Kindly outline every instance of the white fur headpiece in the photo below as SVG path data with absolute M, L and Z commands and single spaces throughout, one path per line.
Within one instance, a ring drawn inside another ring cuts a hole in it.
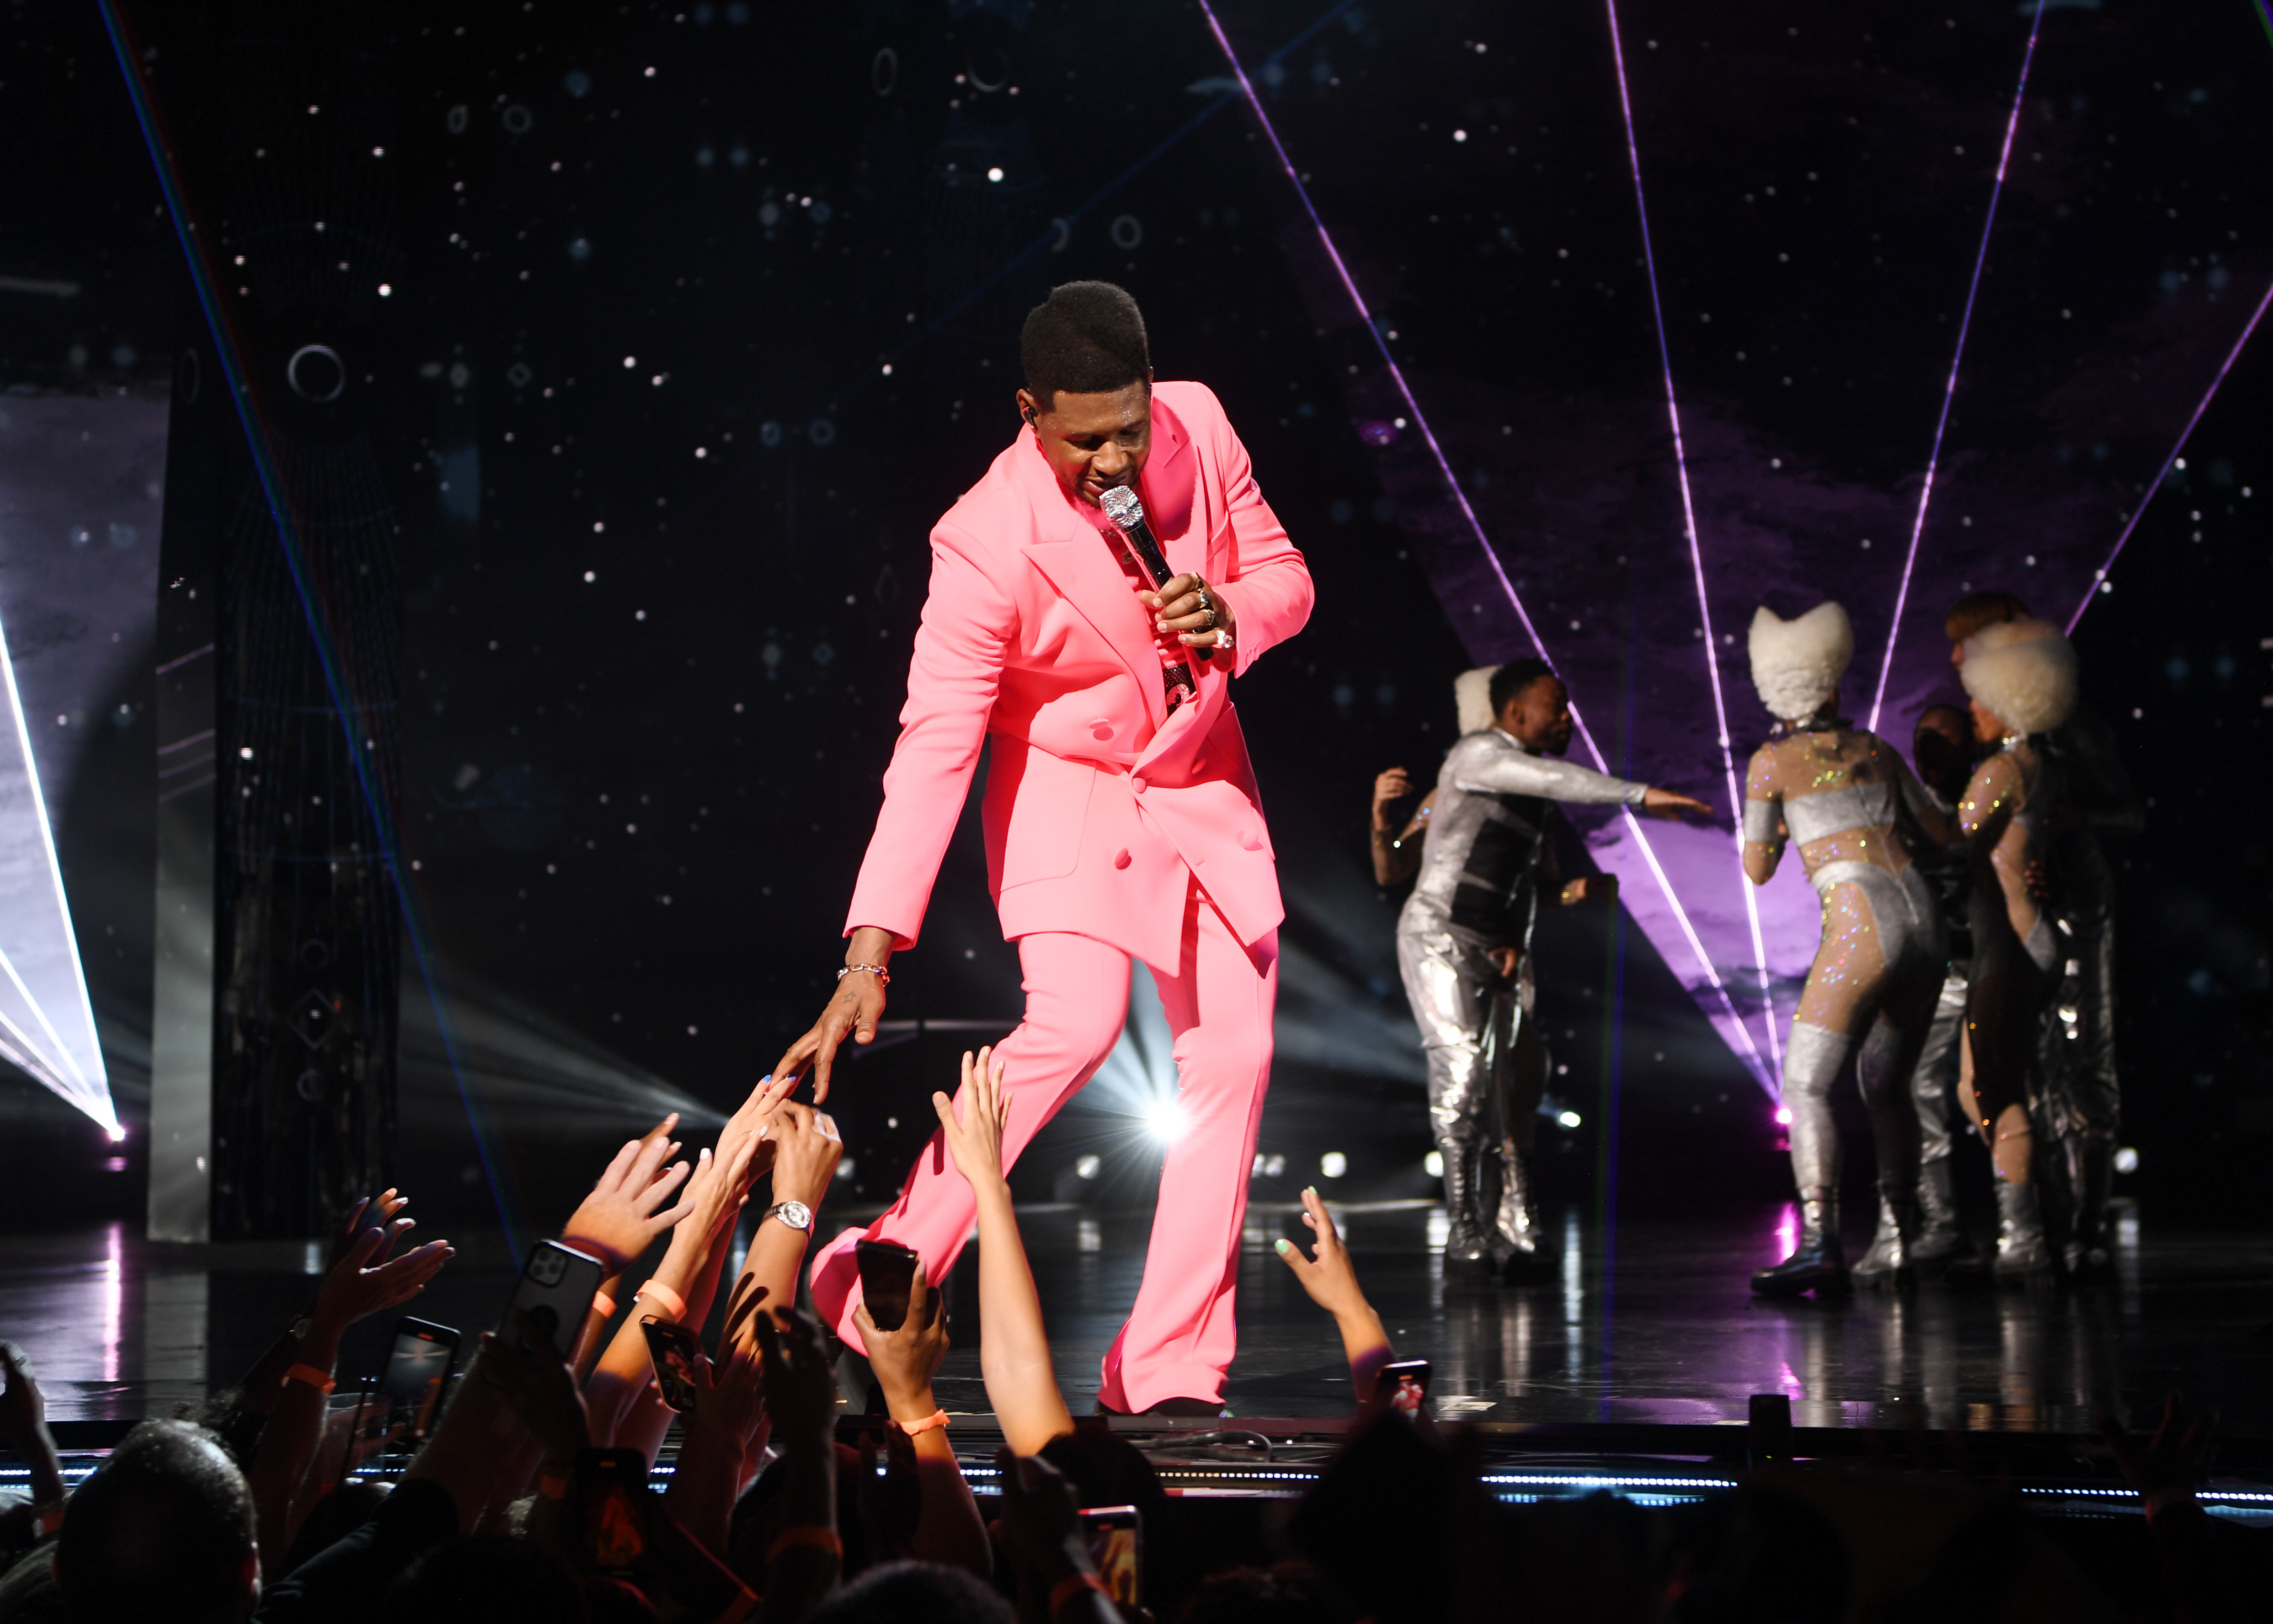
M 1752 681 L 1767 710 L 1779 719 L 1795 722 L 1807 719 L 1833 697 L 1854 652 L 1854 635 L 1846 613 L 1838 603 L 1827 600 L 1789 621 L 1764 606 L 1758 609 L 1749 631 L 1749 647 Z
M 1495 718 L 1489 697 L 1490 682 L 1499 667 L 1493 665 L 1467 670 L 1456 678 L 1455 693 L 1459 732 L 1463 735 L 1494 726 Z
M 2028 735 L 2055 729 L 2067 719 L 2077 700 L 2077 663 L 2073 646 L 2057 628 L 2038 620 L 2026 619 L 1984 627 L 1964 643 L 1965 657 L 1959 674 L 1968 694 L 2010 727 Z

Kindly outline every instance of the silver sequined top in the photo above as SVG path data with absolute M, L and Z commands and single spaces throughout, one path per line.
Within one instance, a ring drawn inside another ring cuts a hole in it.
M 1440 773 L 1415 886 L 1400 915 L 1400 932 L 1459 930 L 1461 934 L 1491 937 L 1487 946 L 1504 943 L 1497 931 L 1467 929 L 1456 917 L 1464 885 L 1472 898 L 1481 888 L 1520 887 L 1524 873 L 1477 872 L 1479 855 L 1488 848 L 1519 847 L 1524 854 L 1544 835 L 1544 801 L 1639 805 L 1647 787 L 1534 753 L 1497 727 L 1467 733 L 1450 750 Z M 1523 911 L 1529 899 L 1512 893 L 1507 898 L 1510 913 Z

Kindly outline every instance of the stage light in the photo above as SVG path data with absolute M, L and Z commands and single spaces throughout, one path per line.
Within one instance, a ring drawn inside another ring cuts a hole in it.
M 1146 1132 L 1153 1139 L 1164 1145 L 1173 1144 L 1183 1137 L 1189 1127 L 1188 1118 L 1181 1101 L 1173 1096 L 1162 1096 L 1147 1106 L 1144 1113 Z
M 114 1144 L 123 1142 L 127 1139 L 128 1131 L 123 1124 L 112 1123 L 107 1129 L 108 1139 Z M 2133 1167 L 2136 1162 L 2135 1153 L 2129 1153 L 2132 1156 Z
M 1082 1156 L 1075 1163 L 1075 1170 L 1077 1177 L 1084 1180 L 1095 1180 L 1101 1171 L 1101 1158 L 1091 1153 Z
M 1432 1150 L 1424 1157 L 1423 1163 L 1424 1171 L 1429 1177 L 1441 1177 L 1444 1170 L 1444 1162 L 1441 1152 Z
M 1789 1126 L 1793 1122 L 1793 1115 L 1789 1107 L 1779 1105 L 1774 1113 L 1774 1121 L 1780 1125 Z
M 1559 1124 L 1566 1129 L 1576 1129 L 1582 1125 L 1582 1118 L 1579 1113 L 1573 1110 L 1566 1109 L 1559 1113 L 1557 1118 Z
M 2114 1156 L 2112 1164 L 2115 1171 L 2123 1174 L 2136 1173 L 2140 1164 L 2139 1152 L 2134 1147 L 2126 1147 L 2118 1149 Z
M 857 1165 L 855 1159 L 850 1156 L 845 1156 L 841 1158 L 832 1177 L 841 1180 L 850 1179 L 855 1173 Z
M 1347 1172 L 1347 1158 L 1339 1151 L 1330 1151 L 1322 1155 L 1319 1165 L 1321 1175 L 1328 1179 L 1338 1179 Z

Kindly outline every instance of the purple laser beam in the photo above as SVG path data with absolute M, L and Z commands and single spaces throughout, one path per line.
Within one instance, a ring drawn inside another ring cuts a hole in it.
M 2024 104 L 2025 89 L 2037 42 L 2046 0 L 2037 0 L 1993 183 L 1992 195 L 1977 254 L 1907 552 L 1900 578 L 1880 673 L 1866 726 L 1873 733 L 1878 729 L 1906 604 L 1956 384 L 2007 168 Z
M 1733 761 L 1730 730 L 1724 699 L 1674 380 L 1647 212 L 1638 147 L 1615 0 L 1605 1 L 1635 194 L 1645 264 L 1659 348 L 1684 515 L 1684 537 L 1691 554 L 1708 676 L 1732 816 L 1739 889 L 1743 896 L 1758 973 L 1763 1016 L 1779 1092 L 1782 1082 L 1782 1057 L 1756 890 L 1744 869 L 1741 797 Z
M 2067 632 L 2072 635 L 2093 600 L 2102 590 L 2117 560 L 2146 510 L 2183 452 L 2187 442 L 2243 350 L 2273 304 L 2273 286 L 2269 286 L 2224 359 L 2155 478 L 2126 523 L 2104 566 L 2094 574 L 2092 583 L 2067 624 Z
M 1524 630 L 1543 660 L 1547 649 L 1496 553 L 1436 437 L 1344 261 L 1208 0 L 1198 0 L 1200 10 L 1305 212 L 1337 277 L 1371 335 L 1393 385 Z M 1628 808 L 1624 819 L 1651 872 L 1669 904 L 1707 981 L 1716 992 L 1756 1065 L 1766 1071 L 1767 1065 L 1638 820 Z M 1574 703 L 1571 706 L 1575 731 L 1601 771 L 1608 772 L 1607 762 Z

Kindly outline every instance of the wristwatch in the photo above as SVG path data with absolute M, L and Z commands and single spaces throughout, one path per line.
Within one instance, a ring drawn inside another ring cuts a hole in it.
M 803 1202 L 791 1199 L 776 1203 L 761 1216 L 761 1222 L 768 1219 L 776 1219 L 788 1228 L 801 1231 L 810 1231 L 813 1224 L 812 1210 Z

